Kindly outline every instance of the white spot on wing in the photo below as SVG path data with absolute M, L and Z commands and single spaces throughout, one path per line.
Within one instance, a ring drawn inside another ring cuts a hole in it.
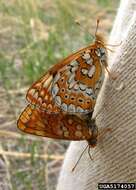
M 52 95 L 54 98 L 57 94 L 59 90 L 59 88 L 57 84 L 55 84 L 52 89 Z
M 82 128 L 82 126 L 78 124 L 77 127 L 76 125 L 77 130 L 81 130 Z
M 79 85 L 77 84 L 75 84 L 74 87 L 75 90 L 78 90 L 79 89 Z
M 46 82 L 43 83 L 43 87 L 46 88 L 49 86 L 53 78 L 51 74 L 48 79 L 44 81 Z
M 60 78 L 60 73 L 58 72 L 54 78 L 53 81 L 55 84 Z
M 80 137 L 82 137 L 82 132 L 80 131 L 76 131 L 75 134 L 75 136 Z
M 69 137 L 69 132 L 67 131 L 64 132 L 64 137 Z
M 75 74 L 72 74 L 69 79 L 68 82 L 68 83 L 72 83 L 74 80 L 74 78 Z
M 38 92 L 37 92 L 32 96 L 36 99 L 38 98 Z
M 81 113 L 85 111 L 79 106 L 78 106 L 76 110 L 76 111 Z
M 69 64 L 69 65 L 73 67 L 77 66 L 78 64 L 79 63 L 75 60 L 73 61 Z
M 68 111 L 71 112 L 75 112 L 76 110 L 74 105 L 72 104 L 71 103 L 68 107 Z
M 86 88 L 86 92 L 88 95 L 92 95 L 93 94 L 93 90 L 90 88 Z
M 68 85 L 69 89 L 73 88 L 73 87 L 76 83 L 77 82 L 73 80 L 69 85 L 69 87 Z
M 61 100 L 60 96 L 56 96 L 55 99 L 56 104 L 60 106 L 61 106 Z
M 88 69 L 82 69 L 81 72 L 85 75 L 89 74 L 88 73 Z
M 92 65 L 93 61 L 93 60 L 89 53 L 86 52 L 82 57 L 86 62 L 87 64 Z
M 51 110 L 52 109 L 52 105 L 50 103 L 47 107 L 48 110 Z
M 63 103 L 61 106 L 61 110 L 62 109 L 65 111 L 67 111 L 67 104 Z
M 40 96 L 38 99 L 39 104 L 42 104 L 42 98 Z
M 86 53 L 81 57 L 86 60 L 90 59 L 90 54 L 88 53 Z
M 100 52 L 98 48 L 95 52 L 98 57 L 100 57 Z
M 68 131 L 68 130 L 64 125 L 62 128 L 63 131 Z
M 36 91 L 35 89 L 30 89 L 29 92 L 29 93 L 32 97 Z
M 96 66 L 92 65 L 88 73 L 88 75 L 90 78 L 94 75 L 95 71 L 95 67 Z
M 93 61 L 93 60 L 90 56 L 90 59 L 86 61 L 87 64 L 92 65 Z
M 79 85 L 80 89 L 84 91 L 87 87 L 86 85 L 82 84 Z
M 71 68 L 71 71 L 74 72 L 78 69 L 78 66 L 75 66 Z

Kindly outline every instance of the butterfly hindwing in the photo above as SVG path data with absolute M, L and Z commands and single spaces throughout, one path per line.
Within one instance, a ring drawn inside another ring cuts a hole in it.
M 18 121 L 18 128 L 22 130 L 24 132 L 41 136 L 58 139 L 73 140 L 81 140 L 90 139 L 92 134 L 91 130 L 90 129 L 85 121 L 79 117 L 75 115 L 71 115 L 60 113 L 53 114 L 46 112 L 42 111 L 38 108 L 36 108 L 33 106 L 29 104 L 22 113 Z

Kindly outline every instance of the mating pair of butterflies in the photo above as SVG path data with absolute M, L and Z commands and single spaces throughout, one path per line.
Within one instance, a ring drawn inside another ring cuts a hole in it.
M 55 65 L 40 79 L 31 86 L 27 93 L 26 97 L 29 103 L 18 119 L 18 128 L 27 133 L 33 134 L 37 135 L 56 139 L 75 140 L 88 140 L 88 146 L 94 147 L 97 142 L 98 130 L 94 119 L 92 119 L 92 115 L 98 94 L 101 88 L 104 78 L 105 68 L 110 75 L 108 68 L 107 61 L 107 49 L 105 44 L 103 38 L 95 33 L 95 42 L 87 47 L 82 49 L 75 53 L 69 56 L 59 63 Z M 98 20 L 97 25 L 98 29 L 98 27 Z

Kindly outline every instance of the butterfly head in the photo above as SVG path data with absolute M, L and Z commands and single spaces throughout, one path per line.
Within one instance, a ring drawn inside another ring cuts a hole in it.
M 97 56 L 98 56 L 102 65 L 107 66 L 107 49 L 104 43 L 104 38 L 102 36 L 98 35 L 96 35 L 95 38 L 94 46 L 95 46 Z
M 105 39 L 100 35 L 96 34 L 95 37 L 95 44 L 98 46 L 104 46 L 105 47 L 104 43 Z
M 106 67 L 107 65 L 107 50 L 105 45 L 105 41 L 102 35 L 98 34 L 99 23 L 100 21 L 98 18 L 97 20 L 95 33 L 94 37 L 95 35 L 94 47 L 96 51 L 96 53 L 100 60 L 101 64 L 105 65 Z

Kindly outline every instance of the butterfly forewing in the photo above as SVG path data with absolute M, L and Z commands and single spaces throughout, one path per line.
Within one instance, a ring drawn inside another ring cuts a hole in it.
M 51 68 L 42 78 L 32 85 L 27 94 L 27 98 L 30 103 L 39 107 L 43 110 L 51 112 L 59 112 L 63 111 L 69 113 L 87 113 L 92 111 L 94 107 L 99 89 L 100 89 L 104 76 L 103 68 L 102 68 L 97 50 L 94 45 L 87 47 L 74 54 L 70 55 L 70 56 Z
M 36 107 L 42 108 L 40 109 L 48 112 L 60 112 L 60 110 L 55 104 L 53 101 L 53 98 L 51 94 L 51 90 L 52 86 L 53 76 L 48 73 L 46 74 L 42 77 L 42 78 L 32 85 L 32 87 L 28 90 L 27 95 L 26 97 L 29 102 L 33 105 L 38 106 Z
M 28 105 L 22 113 L 18 121 L 18 128 L 27 133 L 33 134 L 46 137 L 58 139 L 75 140 L 86 140 L 91 138 L 92 136 L 92 132 L 85 121 L 79 117 L 75 115 L 70 115 L 62 113 L 56 113 L 53 114 L 43 111 L 42 110 L 31 105 Z

